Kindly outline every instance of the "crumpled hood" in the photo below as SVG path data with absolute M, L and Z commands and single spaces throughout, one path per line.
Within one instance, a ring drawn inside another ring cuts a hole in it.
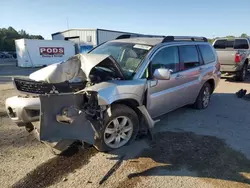
M 44 81 L 50 83 L 58 83 L 68 81 L 76 81 L 74 80 L 80 81 L 89 80 L 89 76 L 93 68 L 98 65 L 99 66 L 110 68 L 116 72 L 122 80 L 123 78 L 124 80 L 124 76 L 118 63 L 110 55 L 96 54 L 77 54 L 77 55 L 70 57 L 68 60 L 50 65 L 46 67 L 34 72 L 35 73 L 30 74 L 29 78 L 36 81 Z

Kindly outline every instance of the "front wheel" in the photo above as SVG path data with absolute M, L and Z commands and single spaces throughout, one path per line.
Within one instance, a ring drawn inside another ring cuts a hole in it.
M 208 82 L 204 84 L 197 98 L 195 103 L 194 104 L 194 108 L 199 109 L 204 109 L 208 107 L 210 100 L 212 91 L 211 86 Z
M 130 143 L 136 138 L 139 128 L 139 122 L 138 117 L 134 110 L 129 107 L 125 105 L 120 104 L 116 104 L 111 106 L 111 116 L 109 116 L 106 112 L 104 119 L 103 127 L 101 127 L 100 134 L 100 138 L 96 138 L 94 147 L 95 146 L 99 151 L 108 151 L 119 148 Z

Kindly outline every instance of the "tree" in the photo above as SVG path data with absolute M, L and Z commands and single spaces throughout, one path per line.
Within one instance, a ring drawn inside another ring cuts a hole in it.
M 23 29 L 18 32 L 12 27 L 11 26 L 6 29 L 7 28 L 0 28 L 0 51 L 15 51 L 15 40 L 18 39 L 24 38 L 31 39 L 45 39 L 40 35 L 30 35 L 24 30 Z
M 225 37 L 227 38 L 235 38 L 235 36 L 231 35 L 227 36 Z
M 215 39 L 208 39 L 209 43 L 212 44 L 213 43 Z
M 242 33 L 240 37 L 244 38 L 248 38 L 248 35 L 246 33 Z

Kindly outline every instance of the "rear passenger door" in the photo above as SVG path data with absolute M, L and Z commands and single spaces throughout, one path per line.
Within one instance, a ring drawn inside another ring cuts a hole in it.
M 198 47 L 195 45 L 181 45 L 180 47 L 179 45 L 180 63 L 180 72 L 177 76 L 176 79 L 182 79 L 181 86 L 179 87 L 183 88 L 181 90 L 184 94 L 180 100 L 182 100 L 180 102 L 185 105 L 188 104 L 194 103 L 198 94 L 200 90 L 201 81 L 200 78 L 203 62 L 198 50 Z

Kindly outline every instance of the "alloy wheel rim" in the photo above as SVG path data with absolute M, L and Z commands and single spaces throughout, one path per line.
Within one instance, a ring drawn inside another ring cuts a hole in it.
M 104 141 L 107 146 L 111 148 L 118 148 L 123 146 L 126 144 L 127 144 L 131 137 L 133 132 L 133 126 L 132 122 L 128 117 L 124 116 L 119 116 L 112 120 L 106 127 L 104 133 Z
M 206 107 L 208 106 L 210 98 L 210 91 L 208 87 L 206 87 L 203 94 L 203 106 Z

